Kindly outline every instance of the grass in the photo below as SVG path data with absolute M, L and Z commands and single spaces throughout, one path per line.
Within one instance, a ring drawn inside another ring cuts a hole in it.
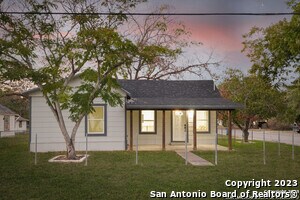
M 212 190 L 219 191 L 232 191 L 236 188 L 229 188 L 225 186 L 225 180 L 258 180 L 293 179 L 300 180 L 300 147 L 295 147 L 295 160 L 291 160 L 291 146 L 281 144 L 281 156 L 279 157 L 277 151 L 277 144 L 271 143 L 266 143 L 267 157 L 267 164 L 263 165 L 262 150 L 262 143 L 258 141 L 250 144 L 234 143 L 235 152 L 218 152 L 218 165 L 213 167 L 205 167 L 185 166 L 184 160 L 173 152 L 139 152 L 139 165 L 135 165 L 135 152 L 90 152 L 90 159 L 87 167 L 83 163 L 77 164 L 48 163 L 48 160 L 59 153 L 38 153 L 38 165 L 34 166 L 34 154 L 28 152 L 28 135 L 19 135 L 13 138 L 0 138 L 0 199 L 148 199 L 151 190 L 169 192 L 174 191 L 204 191 L 208 193 Z M 212 162 L 214 161 L 214 152 L 197 151 L 195 153 Z M 219 143 L 225 146 L 227 142 L 225 138 L 220 138 Z

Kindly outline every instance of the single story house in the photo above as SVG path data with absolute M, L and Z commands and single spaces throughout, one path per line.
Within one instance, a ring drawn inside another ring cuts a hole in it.
M 25 133 L 27 131 L 29 124 L 29 120 L 22 117 L 21 116 L 17 116 L 15 120 L 15 132 L 21 133 Z
M 4 137 L 13 136 L 15 135 L 15 130 L 14 132 L 15 126 L 15 117 L 17 114 L 8 108 L 0 104 L 0 137 Z
M 240 105 L 232 102 L 221 97 L 219 92 L 212 80 L 118 80 L 121 87 L 119 91 L 124 100 L 123 106 L 112 107 L 104 102 L 101 98 L 94 99 L 94 112 L 87 115 L 79 126 L 75 141 L 75 146 L 76 150 L 85 150 L 86 146 L 86 136 L 88 136 L 88 149 L 95 151 L 128 150 L 132 150 L 137 144 L 155 149 L 167 149 L 174 146 L 183 144 L 185 140 L 185 130 L 188 134 L 187 143 L 195 149 L 199 146 L 205 144 L 214 144 L 214 140 L 217 129 L 217 110 L 228 110 L 229 116 L 232 110 L 240 108 Z M 37 88 L 24 93 L 30 96 L 30 150 L 35 151 L 35 141 L 37 138 L 37 146 L 38 152 L 57 151 L 66 151 L 65 143 L 57 123 L 41 92 Z M 66 127 L 70 132 L 74 124 L 68 117 L 68 111 L 62 111 L 65 118 Z M 74 87 L 80 85 L 80 81 L 78 77 L 70 84 Z

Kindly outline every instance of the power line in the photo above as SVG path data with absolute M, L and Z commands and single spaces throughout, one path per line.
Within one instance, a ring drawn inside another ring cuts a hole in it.
M 120 12 L 122 13 L 110 12 L 98 12 L 94 13 L 90 12 L 83 13 L 71 12 L 70 13 L 66 12 L 24 12 L 12 11 L 9 11 L 5 12 L 0 12 L 0 14 L 22 15 L 74 15 L 107 15 L 105 16 L 112 15 L 122 15 L 143 16 L 157 16 L 161 15 L 170 16 L 273 16 L 294 15 L 300 15 L 300 12 L 277 12 L 259 13 L 248 12 L 244 13 L 238 12 L 234 12 L 226 13 L 228 12 L 222 13 L 224 12 L 202 13 L 134 13 L 126 13 Z

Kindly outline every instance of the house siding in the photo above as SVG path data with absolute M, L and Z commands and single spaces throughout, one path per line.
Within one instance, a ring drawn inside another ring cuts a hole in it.
M 10 115 L 9 118 L 9 131 L 15 131 L 15 116 L 14 115 Z
M 3 121 L 4 115 L 0 115 L 0 132 L 4 131 L 4 119 Z
M 22 125 L 22 127 L 19 127 L 19 123 L 21 123 L 19 121 L 15 121 L 14 128 L 15 126 L 15 131 L 18 132 L 26 132 L 27 130 L 27 122 L 25 121 L 21 121 Z
M 6 137 L 15 136 L 15 125 L 14 127 L 15 121 L 15 115 L 0 115 L 0 137 Z M 7 130 L 5 130 L 4 116 L 8 116 L 8 125 L 9 129 Z
M 35 146 L 35 138 L 37 134 L 37 148 L 38 152 L 57 151 L 66 151 L 65 143 L 64 139 L 57 122 L 52 112 L 46 102 L 44 96 L 32 95 L 31 126 L 31 133 L 30 150 L 34 152 Z M 125 150 L 125 123 L 124 114 L 125 110 L 124 106 L 122 107 L 112 107 L 107 105 L 107 136 L 88 136 L 88 151 L 109 150 Z M 85 120 L 82 120 L 77 132 L 75 140 L 75 150 L 82 151 L 86 149 L 85 126 Z M 74 123 L 68 118 L 69 114 L 67 111 L 63 111 L 63 115 L 65 120 L 66 127 L 69 133 L 71 132 L 74 125 Z M 93 104 L 103 104 L 104 102 L 100 98 L 96 98 Z

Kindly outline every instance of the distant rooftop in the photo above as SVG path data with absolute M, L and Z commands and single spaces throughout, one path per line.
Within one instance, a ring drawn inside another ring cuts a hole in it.
M 29 121 L 29 120 L 20 116 L 15 120 L 18 121 Z
M 8 108 L 0 104 L 0 114 L 3 115 L 15 115 L 17 114 Z

